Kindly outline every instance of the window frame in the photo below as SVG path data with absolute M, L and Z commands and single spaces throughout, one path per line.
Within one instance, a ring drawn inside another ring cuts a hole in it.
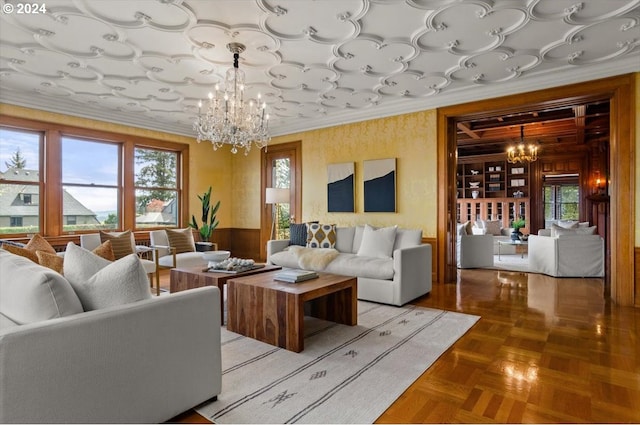
M 86 232 L 63 232 L 62 197 L 62 136 L 99 142 L 114 143 L 120 145 L 122 159 L 118 177 L 119 201 L 119 218 L 117 228 L 113 231 L 121 231 L 129 229 L 133 231 L 146 231 L 165 228 L 161 226 L 153 228 L 149 227 L 136 229 L 136 218 L 134 170 L 134 156 L 135 148 L 157 149 L 175 152 L 178 156 L 176 171 L 178 182 L 177 187 L 178 227 L 188 222 L 189 144 L 161 140 L 129 134 L 124 134 L 33 120 L 2 115 L 0 119 L 0 126 L 9 130 L 37 132 L 41 134 L 40 143 L 40 192 L 39 209 L 40 213 L 39 233 L 44 236 L 55 237 L 95 232 L 94 230 Z M 28 233 L 15 233 L 10 234 L 0 234 L 0 237 L 22 238 L 32 236 Z M 3 179 L 2 183 L 13 183 Z

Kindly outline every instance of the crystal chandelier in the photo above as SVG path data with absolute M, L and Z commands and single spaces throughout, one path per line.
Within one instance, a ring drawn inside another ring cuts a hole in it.
M 239 55 L 245 50 L 245 45 L 238 43 L 228 43 L 227 47 L 234 57 L 233 67 L 226 71 L 225 86 L 222 91 L 217 83 L 215 89 L 215 94 L 210 92 L 208 96 L 208 104 L 203 104 L 202 100 L 198 104 L 199 111 L 193 127 L 197 134 L 197 141 L 211 141 L 214 151 L 225 145 L 231 145 L 231 153 L 237 153 L 239 149 L 245 148 L 245 155 L 249 154 L 253 142 L 259 149 L 267 146 L 270 139 L 268 131 L 268 124 L 269 116 L 266 112 L 266 102 L 260 103 L 260 95 L 255 99 L 244 99 L 245 79 L 245 74 L 238 66 Z
M 530 144 L 527 146 L 525 146 L 524 139 L 524 128 L 525 127 L 521 126 L 521 134 L 520 143 L 516 146 L 510 146 L 507 150 L 507 161 L 510 163 L 516 163 L 533 162 L 537 160 L 538 150 L 538 146 L 534 144 Z

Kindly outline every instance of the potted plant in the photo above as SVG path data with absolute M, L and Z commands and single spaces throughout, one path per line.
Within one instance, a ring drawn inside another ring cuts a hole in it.
M 211 195 L 212 187 L 210 186 L 207 192 L 202 195 L 198 195 L 198 199 L 201 201 L 202 211 L 201 218 L 202 224 L 199 226 L 194 215 L 192 215 L 192 220 L 189 226 L 199 232 L 201 242 L 205 245 L 211 245 L 210 240 L 213 230 L 217 227 L 219 223 L 216 219 L 216 214 L 220 206 L 220 201 L 218 200 L 212 210 L 211 207 Z M 206 250 L 205 248 L 200 250 Z
M 526 222 L 523 217 L 519 217 L 519 218 L 512 221 L 511 226 L 513 229 L 513 231 L 511 235 L 511 239 L 514 241 L 518 241 L 521 234 L 520 229 L 526 226 Z

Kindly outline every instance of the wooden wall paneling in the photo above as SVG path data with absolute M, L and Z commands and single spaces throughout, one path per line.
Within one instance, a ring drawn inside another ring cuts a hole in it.
M 254 259 L 258 262 L 263 262 L 266 260 L 266 256 L 261 256 L 261 234 L 260 229 L 252 229 L 232 228 L 230 231 L 230 250 L 233 257 Z
M 428 238 L 422 237 L 422 243 L 431 245 L 432 249 L 432 256 L 431 260 L 432 266 L 432 283 L 436 283 L 438 278 L 436 265 L 437 265 L 437 238 Z
M 634 257 L 635 275 L 635 306 L 640 308 L 640 247 L 635 247 Z

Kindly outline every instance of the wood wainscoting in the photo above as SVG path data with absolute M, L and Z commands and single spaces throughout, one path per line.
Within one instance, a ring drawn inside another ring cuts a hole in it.
M 635 306 L 640 308 L 640 247 L 635 247 L 634 258 L 635 280 Z

